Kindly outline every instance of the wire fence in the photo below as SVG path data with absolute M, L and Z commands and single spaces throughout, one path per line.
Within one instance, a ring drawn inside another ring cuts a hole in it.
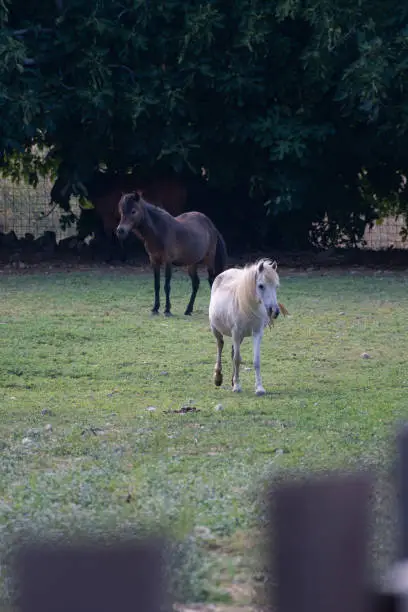
M 24 237 L 26 233 L 32 233 L 36 239 L 46 231 L 55 231 L 57 241 L 76 233 L 75 225 L 63 231 L 60 224 L 61 209 L 57 206 L 50 205 L 50 194 L 53 183 L 48 179 L 41 179 L 36 189 L 24 183 L 14 183 L 8 180 L 0 180 L 0 232 L 5 233 L 13 231 L 19 239 Z M 78 214 L 78 207 L 74 201 L 72 208 Z
M 49 179 L 41 180 L 36 189 L 24 183 L 19 184 L 3 179 L 0 183 L 0 232 L 7 233 L 13 230 L 19 239 L 27 233 L 31 233 L 36 238 L 48 230 L 55 231 L 57 241 L 65 237 L 75 234 L 75 226 L 63 230 L 60 225 L 61 210 L 57 205 L 51 213 L 50 198 L 52 183 Z M 371 229 L 367 227 L 364 237 L 365 244 L 362 248 L 372 250 L 377 250 L 390 248 L 403 249 L 408 249 L 408 240 L 404 242 L 400 234 L 401 230 L 404 226 L 403 218 L 389 217 L 380 225 L 376 225 Z M 79 215 L 79 208 L 77 203 L 73 202 L 72 208 L 75 213 Z
M 378 250 L 392 247 L 398 249 L 408 249 L 408 240 L 404 242 L 400 233 L 405 224 L 402 217 L 390 217 L 383 220 L 382 225 L 374 225 L 372 229 L 367 227 L 364 236 L 364 240 L 366 244 L 364 248 L 372 250 Z

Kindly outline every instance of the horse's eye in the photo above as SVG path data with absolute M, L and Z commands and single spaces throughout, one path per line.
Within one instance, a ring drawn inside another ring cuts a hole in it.
M 134 215 L 136 214 L 136 209 L 132 209 L 131 214 Z
M 264 289 L 264 283 L 263 285 L 262 283 L 258 285 L 259 288 L 262 292 Z

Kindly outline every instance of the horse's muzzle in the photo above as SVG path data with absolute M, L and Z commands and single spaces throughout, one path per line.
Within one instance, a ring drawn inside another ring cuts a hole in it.
M 273 307 L 270 307 L 267 309 L 269 317 L 275 319 L 279 316 L 280 312 L 279 306 L 274 309 Z
M 118 238 L 123 240 L 124 239 L 126 238 L 128 232 L 127 231 L 124 227 L 120 226 L 118 226 L 116 230 L 116 234 Z

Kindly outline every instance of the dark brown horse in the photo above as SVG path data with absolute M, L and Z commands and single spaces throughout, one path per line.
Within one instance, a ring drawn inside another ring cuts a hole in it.
M 97 172 L 86 186 L 88 191 L 88 198 L 94 207 L 94 211 L 102 225 L 101 229 L 111 248 L 110 256 L 112 257 L 115 249 L 116 235 L 116 228 L 120 219 L 117 204 L 123 193 L 135 191 L 141 195 L 148 201 L 166 210 L 174 216 L 181 214 L 185 210 L 186 200 L 186 188 L 182 180 L 176 175 L 143 177 L 136 173 L 119 175 Z M 126 257 L 122 243 L 121 254 L 122 262 Z
M 120 217 L 120 221 L 116 231 L 119 239 L 124 240 L 132 230 L 143 242 L 154 271 L 154 279 L 155 299 L 152 313 L 157 315 L 160 307 L 160 269 L 163 264 L 165 268 L 165 282 L 164 287 L 166 298 L 165 315 L 171 315 L 170 286 L 172 271 L 172 265 L 187 265 L 192 284 L 192 293 L 184 315 L 191 315 L 200 282 L 197 270 L 199 264 L 204 264 L 208 271 L 208 280 L 211 287 L 216 276 L 226 268 L 227 258 L 227 252 L 224 239 L 209 218 L 200 212 L 192 211 L 174 217 L 164 210 L 145 201 L 137 192 L 122 195 L 118 205 Z

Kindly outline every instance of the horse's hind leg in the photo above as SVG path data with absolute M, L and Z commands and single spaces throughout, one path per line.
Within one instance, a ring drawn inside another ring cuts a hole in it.
M 155 299 L 154 304 L 152 309 L 152 313 L 153 315 L 157 315 L 160 307 L 160 263 L 153 263 L 154 279 L 154 285 Z
M 237 334 L 233 332 L 232 336 L 233 346 L 233 367 L 232 384 L 234 392 L 241 392 L 242 390 L 239 379 L 239 369 L 241 361 L 240 349 L 240 345 L 242 340 Z
M 213 333 L 216 338 L 217 342 L 217 358 L 214 371 L 214 383 L 216 386 L 220 386 L 223 380 L 222 371 L 222 351 L 224 346 L 224 342 L 222 334 L 214 328 L 212 328 Z
M 167 263 L 165 267 L 165 282 L 164 287 L 166 299 L 165 309 L 165 313 L 163 313 L 167 316 L 171 316 L 171 308 L 170 295 L 171 285 L 172 269 L 171 264 Z
M 191 279 L 192 285 L 192 291 L 189 303 L 188 304 L 186 310 L 184 314 L 187 315 L 191 315 L 193 308 L 196 296 L 200 283 L 199 277 L 197 271 L 197 266 L 193 265 L 188 267 L 188 273 Z
M 215 277 L 216 276 L 213 268 L 208 267 L 208 280 L 211 290 Z

